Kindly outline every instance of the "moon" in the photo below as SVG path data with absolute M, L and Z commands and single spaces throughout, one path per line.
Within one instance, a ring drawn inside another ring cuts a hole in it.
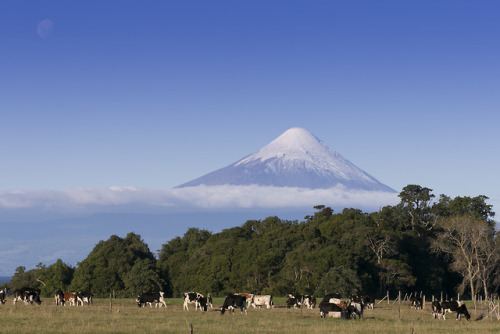
M 48 38 L 52 33 L 54 29 L 55 25 L 53 21 L 49 19 L 45 19 L 45 20 L 40 21 L 37 27 L 37 34 L 42 38 Z

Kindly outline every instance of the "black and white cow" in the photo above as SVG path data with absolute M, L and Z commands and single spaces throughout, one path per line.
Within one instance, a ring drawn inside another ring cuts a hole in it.
M 77 305 L 84 305 L 84 303 L 87 303 L 88 306 L 93 306 L 92 294 L 89 292 L 78 292 L 77 295 Z M 163 299 L 163 296 L 160 297 Z M 166 308 L 166 303 L 165 306 Z M 161 293 L 163 293 L 162 291 Z
M 137 297 L 136 301 L 139 307 L 143 306 L 144 308 L 148 303 L 152 308 L 152 303 L 156 303 L 155 307 L 161 307 L 163 304 L 166 308 L 166 304 L 164 300 L 164 292 L 160 291 L 161 292 L 157 292 L 143 293 Z
M 226 309 L 229 309 L 232 313 L 234 316 L 234 309 L 236 308 L 240 308 L 241 313 L 243 313 L 243 309 L 245 310 L 245 314 L 247 314 L 247 306 L 246 297 L 244 296 L 230 294 L 226 296 L 223 306 L 221 308 L 221 315 L 223 315 L 224 314 Z
M 364 307 L 372 309 L 374 308 L 375 299 L 373 297 L 366 295 L 359 295 L 355 296 L 351 296 L 351 301 L 363 304 Z
M 195 292 L 187 292 L 183 294 L 184 298 L 184 303 L 183 307 L 185 310 L 189 310 L 188 305 L 189 304 L 193 303 L 195 306 L 195 310 L 199 309 L 197 308 L 199 307 L 201 311 L 202 309 L 206 311 L 209 304 L 211 304 L 211 297 L 207 298 L 204 297 L 201 293 Z
M 55 293 L 55 301 L 56 305 L 59 305 L 64 306 L 65 301 L 64 296 L 64 294 L 62 290 L 58 289 Z
M 364 305 L 365 304 L 352 301 L 351 301 L 348 306 L 348 310 L 350 314 L 355 320 L 357 316 L 358 317 L 361 319 L 363 316 L 364 309 Z
M 287 307 L 289 308 L 293 306 L 295 308 L 301 307 L 302 305 L 309 309 L 313 309 L 316 305 L 316 298 L 312 296 L 306 295 L 299 295 L 287 294 L 288 298 L 289 298 L 286 302 Z
M 43 302 L 40 299 L 40 289 L 28 288 L 23 288 L 14 291 L 14 296 L 13 303 L 16 304 L 18 300 L 19 301 L 23 300 L 26 304 L 30 303 L 31 304 L 35 303 L 39 305 Z
M 244 296 L 246 299 L 247 306 L 250 306 L 252 302 L 253 296 L 255 295 L 247 293 L 243 292 L 244 293 L 234 293 L 234 295 L 240 296 Z
M 422 309 L 423 307 L 423 301 L 421 297 L 417 296 L 411 296 L 410 299 L 411 307 L 415 309 L 416 310 Z
M 326 300 L 324 300 L 319 303 L 320 315 L 321 318 L 326 318 L 327 316 L 335 318 L 341 318 L 346 319 L 350 317 L 348 309 L 344 307 L 344 308 L 340 307 L 339 305 L 335 303 L 331 303 Z
M 467 321 L 469 320 L 471 316 L 470 315 L 465 304 L 455 301 L 451 300 L 453 301 L 443 301 L 441 304 L 442 319 L 445 320 L 445 316 L 446 312 L 456 312 L 457 316 L 456 320 L 461 320 L 461 316 L 464 315 Z
M 272 296 L 270 295 L 253 295 L 251 302 L 251 304 L 254 308 L 259 307 L 265 306 L 269 309 L 274 306 Z
M 0 302 L 1 304 L 5 304 L 6 298 L 6 289 L 2 289 L 1 291 L 0 289 Z
M 432 310 L 432 314 L 434 318 L 434 319 L 441 318 L 442 314 L 442 312 L 441 305 L 439 301 L 436 300 L 432 302 L 431 306 Z

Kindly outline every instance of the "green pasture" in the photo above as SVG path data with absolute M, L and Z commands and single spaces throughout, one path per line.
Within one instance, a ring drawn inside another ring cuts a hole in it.
M 111 304 L 109 299 L 95 299 L 93 307 L 55 306 L 52 299 L 45 298 L 42 305 L 24 305 L 24 303 L 12 304 L 10 297 L 5 305 L 0 305 L 0 333 L 26 333 L 30 332 L 47 333 L 191 333 L 191 327 L 194 333 L 364 333 L 500 333 L 500 321 L 487 318 L 487 306 L 480 304 L 475 310 L 473 305 L 468 305 L 472 316 L 471 321 L 455 321 L 453 314 L 448 314 L 447 320 L 436 320 L 432 318 L 429 304 L 421 311 L 411 310 L 407 303 L 401 304 L 401 313 L 397 303 L 383 301 L 376 304 L 375 310 L 366 310 L 362 320 L 320 319 L 318 309 L 284 309 L 285 298 L 275 298 L 276 309 L 258 309 L 250 308 L 247 315 L 242 315 L 237 310 L 233 316 L 229 313 L 222 315 L 215 309 L 223 303 L 223 298 L 214 298 L 214 309 L 205 313 L 192 309 L 183 311 L 181 298 L 167 299 L 167 308 L 138 308 L 133 299 L 113 299 Z

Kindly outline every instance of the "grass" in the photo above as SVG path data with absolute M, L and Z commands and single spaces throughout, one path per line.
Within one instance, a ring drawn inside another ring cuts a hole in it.
M 471 321 L 456 321 L 451 313 L 445 321 L 432 319 L 429 303 L 422 311 L 411 310 L 408 304 L 401 305 L 401 319 L 399 319 L 398 304 L 384 302 L 376 305 L 375 310 L 365 310 L 363 320 L 321 319 L 317 308 L 312 310 L 304 309 L 288 309 L 280 307 L 272 309 L 249 309 L 246 316 L 237 311 L 232 316 L 229 312 L 222 316 L 218 311 L 211 310 L 205 313 L 191 309 L 184 312 L 181 299 L 167 299 L 168 308 L 138 308 L 133 299 L 122 299 L 114 300 L 111 309 L 109 299 L 94 300 L 94 307 L 58 307 L 53 304 L 52 299 L 46 298 L 41 306 L 19 303 L 15 307 L 10 298 L 5 305 L 0 305 L 0 333 L 25 333 L 34 331 L 44 333 L 67 333 L 71 332 L 86 333 L 189 333 L 192 325 L 194 333 L 328 333 L 336 331 L 355 333 L 411 333 L 411 327 L 414 333 L 500 333 L 500 321 L 488 318 L 478 321 L 473 321 L 487 314 L 486 306 L 480 305 L 474 314 L 474 306 L 468 306 L 472 316 Z M 214 298 L 215 307 L 220 306 L 224 300 L 220 298 Z M 276 298 L 276 306 L 284 306 L 284 299 Z

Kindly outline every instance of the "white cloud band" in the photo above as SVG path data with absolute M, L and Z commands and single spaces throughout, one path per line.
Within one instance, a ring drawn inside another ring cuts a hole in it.
M 245 186 L 224 185 L 220 186 L 203 186 L 159 190 L 130 187 L 114 187 L 99 189 L 85 188 L 62 191 L 46 190 L 30 190 L 0 191 L 0 208 L 7 209 L 40 209 L 44 211 L 81 212 L 105 211 L 106 209 L 131 211 L 136 210 L 160 211 L 177 210 L 185 208 L 217 209 L 262 208 L 310 207 L 320 204 L 337 207 L 348 207 L 377 209 L 382 206 L 393 205 L 398 202 L 397 194 L 384 192 L 345 189 L 344 185 L 326 189 L 317 189 L 259 186 L 255 185 Z

